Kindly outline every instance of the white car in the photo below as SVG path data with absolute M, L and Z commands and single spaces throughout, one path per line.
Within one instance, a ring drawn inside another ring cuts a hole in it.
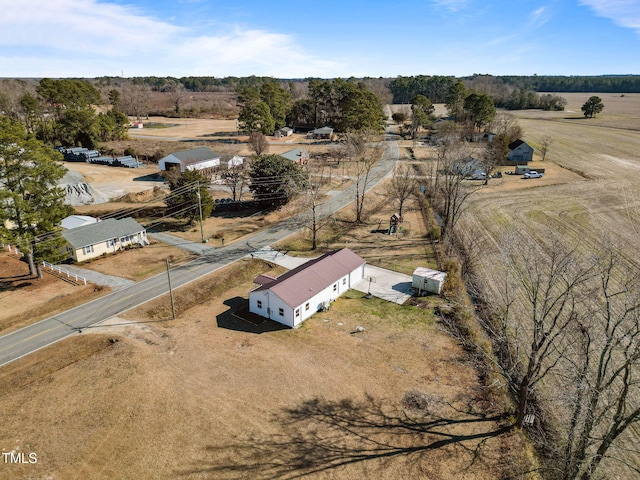
M 522 178 L 524 179 L 539 178 L 543 177 L 544 174 L 536 171 L 532 171 L 525 173 Z

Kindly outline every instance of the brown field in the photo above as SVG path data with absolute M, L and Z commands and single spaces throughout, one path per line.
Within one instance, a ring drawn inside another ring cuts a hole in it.
M 640 218 L 640 94 L 630 94 L 625 96 L 600 94 L 606 109 L 594 119 L 581 118 L 580 106 L 586 99 L 584 94 L 561 94 L 569 100 L 568 109 L 575 112 L 548 112 L 532 111 L 512 112 L 518 119 L 525 132 L 523 139 L 536 148 L 545 135 L 554 139 L 544 163 L 537 156 L 533 165 L 545 168 L 547 173 L 542 179 L 521 180 L 517 177 L 489 181 L 489 187 L 475 194 L 468 209 L 459 226 L 469 238 L 481 239 L 483 254 L 478 261 L 478 270 L 487 290 L 495 295 L 498 287 L 495 280 L 501 278 L 499 248 L 501 239 L 512 229 L 516 229 L 537 240 L 539 250 L 530 251 L 532 259 L 544 249 L 545 233 L 550 229 L 560 236 L 567 245 L 580 245 L 584 249 L 592 249 L 603 243 L 616 243 L 626 250 L 629 262 L 635 263 L 640 243 L 638 239 L 638 222 Z M 637 474 L 620 469 L 619 464 L 611 463 L 604 467 L 612 478 L 638 478 Z M 640 465 L 640 457 L 628 451 L 627 458 L 632 464 Z M 637 443 L 638 436 L 634 431 L 632 442 Z
M 109 292 L 108 288 L 89 284 L 85 286 L 78 286 L 46 273 L 41 278 L 31 277 L 26 263 L 3 251 L 0 255 L 0 308 L 0 334 L 4 334 L 99 297 Z
M 511 475 L 521 464 L 522 441 L 517 434 L 502 432 L 504 406 L 478 383 L 477 374 L 460 347 L 436 325 L 431 309 L 396 305 L 353 292 L 338 300 L 327 313 L 316 315 L 297 330 L 279 330 L 273 325 L 256 327 L 232 317 L 232 310 L 242 303 L 257 273 L 282 271 L 260 261 L 242 261 L 175 292 L 179 315 L 177 321 L 161 321 L 169 317 L 168 298 L 158 298 L 102 326 L 54 345 L 0 369 L 0 410 L 8 412 L 0 426 L 0 450 L 37 453 L 38 464 L 2 466 L 0 478 L 120 479 L 141 478 L 299 478 L 409 478 L 489 480 Z M 356 231 L 344 232 L 350 243 L 360 241 L 365 254 L 377 248 L 396 255 L 391 262 L 408 265 L 416 254 L 403 237 L 391 239 Z M 423 237 L 415 211 L 408 214 L 412 234 Z M 352 334 L 357 325 L 366 327 L 364 333 Z M 406 248 L 404 260 L 397 252 Z

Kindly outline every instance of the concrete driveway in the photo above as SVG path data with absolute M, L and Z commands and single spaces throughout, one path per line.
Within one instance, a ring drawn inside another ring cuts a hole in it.
M 412 276 L 365 264 L 365 278 L 352 287 L 356 290 L 365 293 L 370 293 L 374 296 L 398 304 L 404 304 L 412 295 Z

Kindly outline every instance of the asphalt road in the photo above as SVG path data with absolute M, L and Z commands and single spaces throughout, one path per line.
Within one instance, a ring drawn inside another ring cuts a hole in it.
M 95 300 L 0 337 L 0 366 L 7 364 L 109 318 L 168 293 L 168 282 L 166 272 L 132 285 Z M 305 222 L 304 214 L 284 221 L 267 229 L 257 232 L 246 241 L 216 249 L 215 252 L 207 253 L 189 263 L 175 267 L 170 270 L 172 288 L 176 289 L 208 274 L 261 248 L 275 243 L 291 235 L 304 228 Z M 399 156 L 398 142 L 388 140 L 385 144 L 383 159 L 372 169 L 368 189 L 372 188 L 390 172 Z M 355 196 L 354 185 L 326 201 L 319 207 L 319 216 L 325 216 L 334 213 L 353 201 Z

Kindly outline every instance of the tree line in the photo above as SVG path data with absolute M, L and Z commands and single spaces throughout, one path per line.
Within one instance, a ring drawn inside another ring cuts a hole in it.
M 128 117 L 120 110 L 122 95 L 116 90 L 110 93 L 108 100 L 102 98 L 102 94 L 93 83 L 86 80 L 72 79 L 61 79 L 57 80 L 44 78 L 35 86 L 17 80 L 12 83 L 5 81 L 0 89 L 0 109 L 6 117 L 24 124 L 26 131 L 37 139 L 51 145 L 78 146 L 89 148 L 96 148 L 99 142 L 121 139 L 125 137 L 128 127 Z M 110 103 L 111 107 L 101 111 L 97 107 Z

